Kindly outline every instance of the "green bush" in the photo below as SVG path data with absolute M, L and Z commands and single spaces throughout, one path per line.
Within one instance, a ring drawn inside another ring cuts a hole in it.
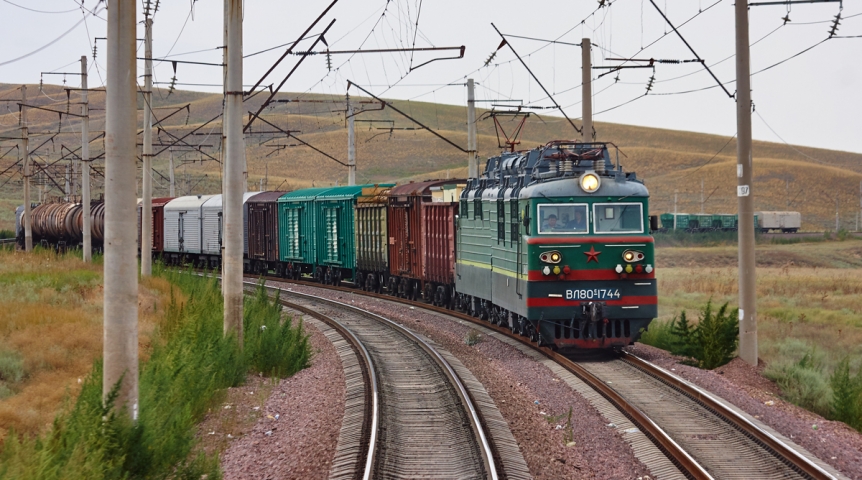
M 832 392 L 828 378 L 824 371 L 824 354 L 809 346 L 806 342 L 795 339 L 789 339 L 781 343 L 778 347 L 781 360 L 770 363 L 764 371 L 764 376 L 776 382 L 783 393 L 783 397 L 788 401 L 828 418 L 831 413 Z
M 11 230 L 7 230 L 4 229 L 0 230 L 0 239 L 16 238 L 15 237 L 15 232 Z
M 704 369 L 713 369 L 725 364 L 734 358 L 738 342 L 738 332 L 737 309 L 730 310 L 726 302 L 718 311 L 714 313 L 711 299 L 700 313 L 698 324 L 693 325 L 689 322 L 685 311 L 668 322 L 655 323 L 641 336 L 641 342 L 692 359 L 690 363 Z
M 862 431 L 862 369 L 858 370 L 855 376 L 851 376 L 849 359 L 844 358 L 834 370 L 830 378 L 830 384 L 832 391 L 832 418 L 843 422 L 855 429 Z
M 7 383 L 16 383 L 21 381 L 25 375 L 23 358 L 20 353 L 10 350 L 0 349 L 0 380 L 1 380 Z
M 310 352 L 307 336 L 302 334 L 302 320 L 294 328 L 291 318 L 282 319 L 282 308 L 278 301 L 278 293 L 272 300 L 261 282 L 254 295 L 246 299 L 244 311 L 244 354 L 248 360 L 253 371 L 280 378 L 290 376 L 308 365 Z
M 154 273 L 166 278 L 189 299 L 184 304 L 178 301 L 173 289 L 164 318 L 154 334 L 152 354 L 140 370 L 139 393 L 140 416 L 135 424 L 125 415 L 115 415 L 112 408 L 113 394 L 105 405 L 102 400 L 102 365 L 98 361 L 83 384 L 79 397 L 66 412 L 58 416 L 50 433 L 39 439 L 23 439 L 10 432 L 0 458 L 0 478 L 46 480 L 65 479 L 218 479 L 220 475 L 217 457 L 194 452 L 196 426 L 216 400 L 218 391 L 241 383 L 248 371 L 287 376 L 308 365 L 309 347 L 300 325 L 293 327 L 290 320 L 281 321 L 281 311 L 277 301 L 269 299 L 262 288 L 246 304 L 246 336 L 243 349 L 239 348 L 236 338 L 223 335 L 223 299 L 218 281 L 213 278 L 202 278 L 190 272 L 171 271 L 155 266 Z

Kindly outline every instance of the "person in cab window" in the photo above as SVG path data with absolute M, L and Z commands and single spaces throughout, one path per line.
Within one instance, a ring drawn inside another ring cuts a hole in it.
M 574 217 L 566 226 L 568 230 L 575 231 L 583 231 L 587 229 L 586 221 L 584 213 L 581 209 L 575 209 L 574 213 Z
M 542 231 L 551 231 L 557 229 L 557 218 L 555 214 L 550 214 L 542 225 Z

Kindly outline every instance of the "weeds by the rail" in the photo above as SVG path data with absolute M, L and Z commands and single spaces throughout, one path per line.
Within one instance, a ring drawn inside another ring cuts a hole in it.
M 471 328 L 466 334 L 464 339 L 464 343 L 469 346 L 473 346 L 481 342 L 481 334 L 475 329 Z
M 0 229 L 0 239 L 16 238 L 15 237 L 15 232 L 11 230 L 2 229 L 1 231 Z
M 217 399 L 219 390 L 240 384 L 248 371 L 287 376 L 308 364 L 309 348 L 300 327 L 281 320 L 281 309 L 260 290 L 246 302 L 246 319 L 255 322 L 246 327 L 244 349 L 240 348 L 235 338 L 223 334 L 223 300 L 217 279 L 199 277 L 188 272 L 171 271 L 156 266 L 153 273 L 172 282 L 171 300 L 157 328 L 149 360 L 142 364 L 140 378 L 140 415 L 136 424 L 123 415 L 112 415 L 110 401 L 107 406 L 102 403 L 101 362 L 97 361 L 90 375 L 84 380 L 79 398 L 57 418 L 50 433 L 36 440 L 9 434 L 0 459 L 0 478 L 52 480 L 57 479 L 195 479 L 220 477 L 217 457 L 195 452 L 195 426 Z M 279 342 L 288 342 L 292 345 L 275 345 Z
M 772 363 L 764 370 L 764 375 L 774 381 L 781 388 L 784 399 L 827 418 L 843 422 L 855 429 L 862 431 L 862 369 L 847 357 L 839 361 L 829 372 L 827 355 L 822 351 L 801 340 L 795 339 L 788 339 L 777 345 L 784 360 Z
M 280 378 L 290 376 L 308 365 L 310 350 L 307 337 L 302 332 L 302 320 L 294 327 L 291 318 L 281 319 L 281 306 L 278 301 L 278 294 L 271 300 L 261 282 L 252 298 L 248 297 L 245 303 L 244 317 L 244 353 L 254 371 Z
M 737 309 L 730 309 L 727 302 L 716 311 L 714 309 L 710 300 L 701 311 L 698 323 L 691 325 L 684 310 L 669 322 L 653 322 L 649 330 L 642 335 L 640 342 L 667 350 L 674 354 L 690 358 L 693 365 L 706 369 L 712 369 L 725 364 L 732 360 L 738 344 L 738 334 Z

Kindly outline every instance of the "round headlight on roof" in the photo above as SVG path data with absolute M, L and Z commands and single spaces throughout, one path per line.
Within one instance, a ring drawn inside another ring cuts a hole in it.
M 592 172 L 586 172 L 580 176 L 579 183 L 580 187 L 587 193 L 592 193 L 598 190 L 601 182 L 599 177 L 596 173 Z

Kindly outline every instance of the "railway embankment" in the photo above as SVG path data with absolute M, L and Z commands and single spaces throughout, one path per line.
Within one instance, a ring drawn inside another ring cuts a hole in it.
M 162 478 L 169 476 L 192 478 L 219 476 L 218 451 L 206 451 L 195 437 L 197 425 L 230 394 L 229 388 L 244 384 L 248 375 L 286 377 L 306 366 L 310 353 L 303 330 L 281 314 L 281 309 L 265 295 L 251 297 L 246 304 L 246 327 L 242 349 L 234 339 L 223 337 L 221 290 L 216 280 L 202 279 L 190 273 L 159 271 L 155 277 L 141 280 L 139 293 L 140 345 L 139 417 L 134 424 L 109 414 L 102 400 L 101 357 L 101 264 L 84 265 L 75 256 L 36 251 L 33 255 L 0 252 L 0 281 L 3 285 L 2 344 L 10 365 L 20 365 L 20 374 L 2 376 L 9 391 L 0 402 L 0 420 L 5 436 L 0 455 L 0 472 L 7 478 L 35 479 Z M 45 399 L 57 398 L 51 405 Z

